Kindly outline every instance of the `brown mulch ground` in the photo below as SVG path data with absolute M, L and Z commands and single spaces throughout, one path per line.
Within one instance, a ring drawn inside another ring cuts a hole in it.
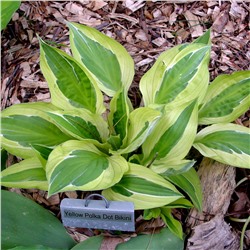
M 118 1 L 106 1 L 102 0 L 96 1 L 80 0 L 82 1 L 24 1 L 13 17 L 7 28 L 2 32 L 1 61 L 2 65 L 1 70 L 2 77 L 1 94 L 1 110 L 15 103 L 42 101 L 48 102 L 50 98 L 48 87 L 39 67 L 39 46 L 36 34 L 45 40 L 54 43 L 60 44 L 62 49 L 69 52 L 69 33 L 64 20 L 76 22 L 94 27 L 118 41 L 125 46 L 135 62 L 136 74 L 129 93 L 134 105 L 139 105 L 140 99 L 138 84 L 141 77 L 152 65 L 160 53 L 178 44 L 190 42 L 205 32 L 208 28 L 212 27 L 212 48 L 210 68 L 211 81 L 218 75 L 224 73 L 230 73 L 240 70 L 250 70 L 250 34 L 249 30 L 250 6 L 249 2 L 199 1 L 134 1 L 130 0 Z M 75 192 L 67 192 L 61 195 L 55 195 L 47 199 L 46 192 L 31 190 L 14 190 L 20 192 L 51 210 L 59 217 L 59 204 L 62 198 L 67 197 L 76 198 L 83 194 Z M 229 215 L 239 218 L 245 218 L 249 212 L 250 204 L 248 196 L 249 185 L 246 181 L 239 186 L 232 197 Z M 146 223 L 139 219 L 136 233 L 144 232 L 153 228 L 162 226 L 162 222 L 158 220 Z M 80 242 L 90 236 L 98 234 L 99 231 L 81 230 L 71 230 L 71 234 Z M 235 121 L 249 128 L 250 111 Z M 249 171 L 237 169 L 237 181 L 249 175 Z M 239 234 L 243 224 L 236 223 L 232 225 Z M 250 240 L 250 229 L 247 233 L 248 245 Z M 180 218 L 183 222 L 186 218 Z

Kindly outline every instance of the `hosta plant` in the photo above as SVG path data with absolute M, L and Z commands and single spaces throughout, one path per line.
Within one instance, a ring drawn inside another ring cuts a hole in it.
M 92 28 L 74 23 L 68 23 L 70 31 L 70 44 L 72 56 L 46 43 L 40 38 L 40 65 L 43 74 L 48 83 L 51 95 L 51 103 L 24 103 L 11 106 L 2 112 L 2 147 L 10 153 L 24 159 L 18 163 L 2 171 L 1 181 L 3 186 L 22 188 L 36 188 L 48 191 L 49 196 L 60 192 L 76 190 L 89 191 L 101 191 L 107 199 L 134 202 L 135 208 L 145 210 L 144 215 L 146 219 L 161 216 L 173 232 L 182 237 L 180 223 L 171 216 L 171 208 L 181 207 L 188 208 L 192 206 L 191 202 L 201 210 L 201 190 L 198 176 L 194 168 L 195 160 L 190 157 L 189 152 L 193 146 L 203 155 L 236 167 L 249 168 L 250 155 L 249 148 L 249 128 L 231 123 L 249 108 L 250 71 L 237 72 L 231 75 L 220 75 L 210 85 L 208 67 L 210 51 L 210 36 L 209 31 L 192 43 L 175 46 L 160 55 L 153 66 L 141 79 L 140 88 L 144 106 L 134 108 L 127 95 L 134 75 L 134 65 L 133 60 L 122 45 L 98 31 Z M 104 102 L 104 96 L 109 98 L 110 102 Z

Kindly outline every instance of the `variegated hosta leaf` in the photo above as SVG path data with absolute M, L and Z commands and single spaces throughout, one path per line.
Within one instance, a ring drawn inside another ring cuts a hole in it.
M 204 34 L 193 41 L 193 43 L 199 43 L 209 45 L 211 45 L 210 31 L 212 30 L 208 29 Z
M 181 198 L 167 205 L 166 206 L 166 207 L 171 208 L 184 208 L 189 209 L 195 206 L 188 200 L 184 198 Z
M 64 143 L 55 148 L 50 155 L 48 161 L 46 168 L 46 173 L 49 184 L 49 195 L 65 191 L 81 190 L 85 191 L 90 190 L 99 190 L 107 188 L 119 182 L 123 175 L 128 169 L 128 162 L 121 156 L 109 156 L 103 153 L 99 150 L 94 145 L 87 141 L 77 141 L 73 140 Z
M 199 43 L 207 45 L 211 45 L 210 29 L 208 29 L 204 34 L 193 41 L 192 43 Z M 209 66 L 210 56 L 210 55 L 211 47 L 209 53 L 206 54 L 204 60 L 204 62 L 205 60 L 207 64 L 207 68 Z
M 197 113 L 198 113 L 197 101 L 195 100 L 175 107 L 171 105 L 165 107 L 165 112 L 157 123 L 150 135 L 146 139 L 142 146 L 142 151 L 143 153 L 141 163 L 143 165 L 148 165 L 152 163 L 156 166 L 160 160 L 159 165 L 163 161 L 175 161 L 182 160 L 186 156 L 190 149 L 194 140 L 196 134 L 198 121 L 198 117 Z
M 173 185 L 160 176 L 149 169 L 140 165 L 129 163 L 130 170 L 126 172 L 120 182 L 110 188 L 103 191 L 102 193 L 106 198 L 110 200 L 125 201 L 129 201 L 134 203 L 136 210 L 141 209 L 146 209 L 158 207 L 168 204 L 182 197 L 182 196 Z
M 62 109 L 66 110 L 78 108 L 83 108 L 88 110 L 93 113 L 101 113 L 105 110 L 103 104 L 103 97 L 101 92 L 98 88 L 92 77 L 86 72 L 74 58 L 68 55 L 64 52 L 58 49 L 51 46 L 47 45 L 44 41 L 40 40 L 40 65 L 42 72 L 48 83 L 50 91 L 51 96 L 51 100 L 54 105 Z
M 239 125 L 229 123 L 227 124 L 217 124 L 209 126 L 203 129 L 198 133 L 196 137 L 193 145 L 201 154 L 205 156 L 226 164 L 238 167 L 246 168 L 250 169 L 250 129 L 246 127 Z
M 109 125 L 111 132 L 112 135 L 119 135 L 119 139 L 118 143 L 112 143 L 113 149 L 117 150 L 120 146 L 123 140 L 127 134 L 128 124 L 128 120 L 130 109 L 130 102 L 128 98 L 127 93 L 123 90 L 115 94 L 110 103 L 110 112 L 108 117 Z
M 140 82 L 140 89 L 142 93 L 145 106 L 154 105 L 164 105 L 173 102 L 177 105 L 180 105 L 191 100 L 198 98 L 198 103 L 200 103 L 204 97 L 209 81 L 209 74 L 207 64 L 207 59 L 204 58 L 209 52 L 210 46 L 202 44 L 195 43 L 188 45 L 179 45 L 163 53 L 157 60 L 153 66 L 142 78 Z
M 12 154 L 18 156 L 22 158 L 28 158 L 32 157 L 36 155 L 32 147 L 33 144 L 36 144 L 49 147 L 53 147 L 59 144 L 72 138 L 72 137 L 66 135 L 55 125 L 50 117 L 45 113 L 48 112 L 57 110 L 57 108 L 51 104 L 47 103 L 25 103 L 23 104 L 17 104 L 10 107 L 3 111 L 1 115 L 1 131 L 2 147 Z
M 96 140 L 100 142 L 107 139 L 109 133 L 108 129 L 107 124 L 99 114 L 94 114 L 86 110 L 80 109 L 73 109 L 75 110 L 49 112 L 48 114 L 54 121 L 57 126 L 64 132 L 79 140 L 88 139 L 92 139 Z
M 231 75 L 221 75 L 216 78 L 209 86 L 202 106 L 199 111 L 199 124 L 209 124 L 231 122 L 238 118 L 242 114 L 247 111 L 250 105 L 250 71 L 239 71 L 241 72 L 236 72 Z
M 6 187 L 21 188 L 35 188 L 43 190 L 48 190 L 48 184 L 45 171 L 42 166 L 39 159 L 35 157 L 27 159 L 26 159 L 22 161 L 7 168 L 1 172 L 1 185 Z
M 157 89 L 162 82 L 163 81 L 166 70 L 166 65 L 170 63 L 174 60 L 175 56 L 182 50 L 185 48 L 185 45 L 178 45 L 174 47 L 160 54 L 160 55 L 153 65 L 151 69 L 146 72 L 142 77 L 139 85 L 141 93 L 142 93 L 144 105 L 147 106 L 154 104 L 155 95 L 157 91 Z
M 70 37 L 71 47 L 74 57 L 80 62 L 84 65 L 84 66 L 92 75 L 98 82 L 100 89 L 110 96 L 114 96 L 115 93 L 123 88 L 127 92 L 131 83 L 133 79 L 134 73 L 134 63 L 131 57 L 123 46 L 111 38 L 105 35 L 93 28 L 78 24 L 74 23 L 68 23 L 70 30 Z
M 185 172 L 189 170 L 195 163 L 195 161 L 193 160 L 177 160 L 179 161 L 174 160 L 170 161 L 172 160 L 164 159 L 166 160 L 159 160 L 155 162 L 152 162 L 152 165 L 150 165 L 150 169 L 159 174 L 164 174 L 165 176 L 174 175 L 180 174 Z
M 45 168 L 49 155 L 53 149 L 54 148 L 47 147 L 42 145 L 32 144 L 31 146 L 35 153 L 37 158 L 39 159 L 41 163 L 43 168 L 45 169 Z
M 191 168 L 190 170 L 184 173 L 176 175 L 172 175 L 170 176 L 162 174 L 162 176 L 183 190 L 190 198 L 196 208 L 200 211 L 202 210 L 202 188 L 201 186 L 199 177 L 197 173 L 194 168 Z
M 161 207 L 161 217 L 164 222 L 172 233 L 179 237 L 181 239 L 183 239 L 183 233 L 182 226 L 180 222 L 174 218 L 171 212 L 171 209 L 165 206 L 166 207 Z
M 158 206 L 157 208 L 147 209 L 146 208 L 143 212 L 143 219 L 148 220 L 150 220 L 154 218 L 156 219 L 157 218 L 160 216 L 161 210 Z
M 153 218 L 158 218 L 160 216 L 161 212 L 161 208 L 170 208 L 168 209 L 175 208 L 184 208 L 189 209 L 193 207 L 194 207 L 192 203 L 188 200 L 184 198 L 181 198 L 163 207 L 154 208 L 150 209 L 145 209 L 143 212 L 143 217 L 145 220 L 149 220 Z
M 170 102 L 175 100 L 176 102 L 183 103 L 183 99 L 186 101 L 190 100 L 190 98 L 194 99 L 198 97 L 199 101 L 204 97 L 205 93 L 204 89 L 206 90 L 208 83 L 208 73 L 207 64 L 204 63 L 204 58 L 208 51 L 210 47 L 198 44 L 192 44 L 196 47 L 192 48 L 192 45 L 190 45 L 178 53 L 174 59 L 174 62 L 171 62 L 170 65 L 166 65 L 166 70 L 163 81 L 160 86 L 157 90 L 155 96 L 154 102 L 158 104 L 166 104 Z
M 53 149 L 45 146 L 34 144 L 33 143 L 32 148 L 37 151 L 42 158 L 47 161 L 47 160 L 49 156 L 49 155 Z
M 110 135 L 107 141 L 108 145 L 109 143 L 109 148 L 113 150 L 116 150 L 120 148 L 122 141 L 121 143 L 120 135 Z
M 161 115 L 161 112 L 147 107 L 142 107 L 136 109 L 130 113 L 129 120 L 128 132 L 126 137 L 124 140 L 123 144 L 120 149 L 115 152 L 111 152 L 113 153 L 124 154 L 131 152 L 135 150 L 145 141 L 147 137 L 151 132 Z

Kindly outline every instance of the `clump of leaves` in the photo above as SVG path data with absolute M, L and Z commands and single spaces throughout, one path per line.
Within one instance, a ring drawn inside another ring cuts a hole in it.
M 22 158 L 21 162 L 13 165 L 2 172 L 1 183 L 7 187 L 47 189 L 49 196 L 59 192 L 75 190 L 91 191 L 100 190 L 107 199 L 134 202 L 135 209 L 144 209 L 146 219 L 161 216 L 173 232 L 182 237 L 181 224 L 171 216 L 171 208 L 180 207 L 188 208 L 193 205 L 185 197 L 186 193 L 196 208 L 201 209 L 201 189 L 199 179 L 194 168 L 195 159 L 186 159 L 191 148 L 195 147 L 203 155 L 224 163 L 248 169 L 250 160 L 249 143 L 250 137 L 248 128 L 231 123 L 249 108 L 250 71 L 237 72 L 231 75 L 220 75 L 209 86 L 209 74 L 208 67 L 210 51 L 210 35 L 209 31 L 192 43 L 179 45 L 161 54 L 152 67 L 141 79 L 140 85 L 144 106 L 133 108 L 128 96 L 128 91 L 134 75 L 134 62 L 123 46 L 95 29 L 74 23 L 68 23 L 70 31 L 70 44 L 73 57 L 49 45 L 40 39 L 40 64 L 42 72 L 48 83 L 51 95 L 51 103 L 36 102 L 13 105 L 2 112 L 2 147 L 10 153 Z M 108 109 L 104 104 L 104 94 L 111 99 Z M 207 125 L 197 133 L 199 125 Z

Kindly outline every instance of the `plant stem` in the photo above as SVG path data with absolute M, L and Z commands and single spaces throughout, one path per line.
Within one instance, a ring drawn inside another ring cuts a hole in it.
M 242 229 L 240 241 L 240 250 L 243 250 L 244 241 L 244 237 L 246 229 L 250 221 L 250 216 L 249 216 L 244 225 Z
M 245 181 L 249 180 L 250 179 L 250 175 L 247 176 L 239 181 L 236 185 L 236 187 L 237 187 Z

